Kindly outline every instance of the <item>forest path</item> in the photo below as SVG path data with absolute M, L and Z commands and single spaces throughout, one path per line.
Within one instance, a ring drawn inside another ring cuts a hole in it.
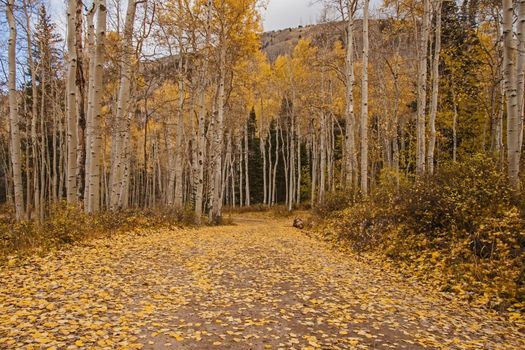
M 5 267 L 0 270 L 0 349 L 36 348 L 53 349 L 139 349 L 494 349 L 525 349 L 525 338 L 516 327 L 491 312 L 471 309 L 417 284 L 409 284 L 395 274 L 356 257 L 337 252 L 290 226 L 290 220 L 243 217 L 233 226 L 142 232 L 89 242 L 42 258 L 33 258 L 26 265 Z

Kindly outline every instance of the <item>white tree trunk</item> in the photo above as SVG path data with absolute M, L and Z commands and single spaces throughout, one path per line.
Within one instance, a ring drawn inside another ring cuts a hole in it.
M 268 146 L 268 172 L 267 176 L 268 186 L 267 203 L 270 207 L 272 203 L 273 183 L 272 178 L 273 178 L 272 174 L 273 172 L 272 151 L 272 146 L 271 127 L 271 123 L 268 127 L 268 134 L 267 138 Z
M 77 99 L 76 92 L 77 88 L 76 84 L 77 70 L 77 51 L 76 44 L 77 0 L 69 0 L 67 11 L 67 45 L 68 61 L 67 84 L 66 88 L 67 102 L 67 175 L 66 197 L 69 204 L 77 203 L 77 123 Z
M 301 149 L 301 139 L 300 128 L 298 127 L 296 128 L 297 148 L 297 166 L 296 199 L 296 204 L 299 205 L 301 204 L 301 190 L 302 174 L 301 169 L 302 171 Z
M 513 186 L 517 191 L 519 188 L 519 170 L 521 151 L 519 147 L 520 132 L 519 128 L 520 126 L 519 109 L 518 105 L 519 101 L 518 97 L 516 60 L 517 50 L 516 43 L 513 37 L 513 0 L 503 0 L 503 24 L 504 50 L 505 87 L 507 102 L 507 133 L 508 165 L 508 176 Z
M 320 203 L 324 200 L 325 196 L 326 184 L 326 135 L 326 116 L 323 112 L 320 117 L 320 132 L 319 151 L 320 155 L 319 182 L 319 193 L 317 201 Z
M 429 173 L 434 174 L 434 157 L 436 141 L 436 120 L 438 107 L 439 87 L 439 68 L 441 48 L 441 36 L 442 0 L 435 0 L 435 11 L 436 15 L 435 19 L 436 23 L 435 33 L 434 54 L 432 66 L 432 94 L 429 124 L 430 130 L 430 134 L 428 148 L 428 157 L 427 161 Z
M 30 187 L 31 183 L 29 175 L 29 169 L 32 171 L 33 197 L 33 207 L 31 211 L 30 208 L 31 203 L 29 200 L 30 196 L 28 191 L 27 195 L 28 199 L 27 203 L 27 214 L 32 218 L 32 214 L 40 212 L 40 191 L 39 170 L 40 172 L 38 161 L 38 140 L 37 133 L 38 107 L 37 72 L 37 68 L 34 62 L 33 54 L 33 50 L 29 50 L 27 56 L 31 77 L 32 98 L 31 119 L 31 149 L 32 155 L 31 159 L 32 169 L 28 168 L 27 186 Z M 27 46 L 31 47 L 33 44 L 31 32 L 31 10 L 27 1 L 24 1 L 24 11 L 26 22 L 26 32 Z
M 311 139 L 312 137 L 311 146 L 311 163 L 312 161 L 311 170 L 311 206 L 313 207 L 317 202 L 317 189 L 318 169 L 319 165 L 318 144 L 316 137 L 315 130 L 313 126 L 313 121 L 312 124 L 312 130 Z
M 263 204 L 267 206 L 267 200 L 268 196 L 267 189 L 268 188 L 267 181 L 267 167 L 266 146 L 266 138 L 261 135 L 260 140 L 259 148 L 260 150 L 263 162 L 263 167 L 262 171 L 263 175 Z
M 346 102 L 345 119 L 346 123 L 345 138 L 345 183 L 347 187 L 353 186 L 355 183 L 355 176 L 357 165 L 357 155 L 355 149 L 355 121 L 353 101 L 354 72 L 353 67 L 353 29 L 354 23 L 353 19 L 354 5 L 354 0 L 347 0 L 347 12 L 346 43 L 345 73 L 346 85 Z
M 277 199 L 276 196 L 276 190 L 277 192 L 276 184 L 277 172 L 277 168 L 279 161 L 280 148 L 279 139 L 279 128 L 278 124 L 276 124 L 275 129 L 275 142 L 276 146 L 275 153 L 275 161 L 273 169 L 272 186 L 272 199 L 271 204 L 273 205 L 275 204 Z
M 197 141 L 197 158 L 195 164 L 196 168 L 195 173 L 195 212 L 197 223 L 200 223 L 202 215 L 203 209 L 204 181 L 204 164 L 206 149 L 206 136 L 205 132 L 206 112 L 206 95 L 208 67 L 209 54 L 207 54 L 203 59 L 200 75 L 199 88 L 199 107 L 198 124 L 195 137 Z M 209 46 L 211 37 L 211 32 L 212 2 L 209 0 L 207 4 L 206 35 L 205 46 L 205 50 L 209 50 Z
M 417 140 L 416 151 L 416 173 L 421 176 L 425 171 L 426 165 L 425 167 L 426 154 L 425 150 L 426 146 L 425 136 L 426 122 L 426 101 L 427 79 L 428 46 L 429 38 L 430 14 L 430 0 L 424 0 L 424 4 L 422 26 L 419 40 L 420 44 L 418 53 L 419 59 L 417 89 L 417 105 L 416 136 Z
M 217 224 L 220 223 L 222 214 L 222 198 L 221 194 L 222 186 L 222 158 L 224 127 L 224 112 L 225 90 L 226 60 L 226 43 L 223 37 L 220 44 L 219 63 L 219 82 L 217 98 L 217 115 L 215 127 L 215 137 L 213 145 L 214 151 L 213 149 L 214 158 L 213 163 L 214 167 L 213 172 L 213 179 L 214 183 L 212 197 L 212 205 L 211 212 L 212 222 Z
M 17 220 L 23 220 L 25 217 L 23 188 L 21 162 L 21 146 L 19 126 L 18 104 L 16 86 L 16 38 L 17 34 L 16 27 L 16 23 L 14 15 L 14 0 L 8 0 L 6 8 L 6 12 L 9 29 L 8 50 L 9 75 L 8 79 L 9 97 L 8 95 L 9 105 L 10 137 L 10 148 L 11 162 L 13 181 L 15 211 Z
M 132 45 L 133 35 L 133 26 L 136 10 L 136 0 L 129 0 L 124 25 L 122 55 L 120 66 L 121 75 L 119 87 L 117 109 L 114 121 L 114 130 L 111 154 L 112 158 L 110 182 L 110 209 L 115 210 L 120 209 L 120 205 L 123 202 L 121 196 L 123 193 L 124 179 L 124 175 L 126 164 L 126 152 L 124 145 L 129 136 L 129 124 L 127 121 L 130 110 L 130 88 L 132 72 L 132 59 L 133 49 Z
M 93 100 L 94 90 L 93 86 L 94 82 L 95 62 L 95 33 L 94 16 L 97 9 L 96 3 L 93 3 L 93 6 L 87 15 L 87 32 L 88 54 L 87 54 L 89 62 L 87 85 L 87 101 L 86 124 L 85 151 L 85 163 L 84 167 L 85 171 L 84 186 L 84 207 L 85 211 L 88 211 L 90 185 L 89 187 L 90 165 L 92 156 L 91 153 L 91 145 L 93 137 L 92 133 L 93 125 Z
M 245 182 L 245 203 L 246 207 L 251 205 L 250 192 L 249 171 L 249 152 L 248 133 L 247 122 L 244 126 L 244 160 Z
M 453 162 L 457 162 L 457 129 L 458 113 L 457 100 L 454 83 L 452 83 L 452 89 L 451 87 L 452 92 L 453 112 L 452 128 L 453 136 L 453 147 L 452 156 Z
M 519 127 L 519 149 L 522 150 L 523 140 L 524 105 L 525 81 L 525 0 L 518 0 L 518 5 L 517 37 L 518 41 L 517 73 L 517 88 Z
M 368 192 L 368 74 L 369 40 L 368 35 L 369 0 L 364 0 L 363 19 L 363 35 L 362 76 L 361 125 L 361 191 L 364 196 L 367 196 Z
M 501 166 L 503 166 L 505 156 L 503 138 L 504 131 L 503 124 L 504 115 L 505 107 L 505 95 L 504 72 L 503 73 L 504 68 L 502 65 L 501 70 L 501 80 L 498 88 L 500 95 L 498 101 L 499 105 L 498 112 L 495 123 L 495 152 L 498 157 Z
M 88 178 L 89 196 L 87 200 L 88 205 L 86 209 L 88 213 L 94 213 L 100 210 L 101 157 L 103 152 L 102 143 L 102 130 L 101 100 L 103 91 L 103 67 L 105 60 L 104 50 L 106 30 L 106 18 L 107 12 L 105 0 L 98 0 L 96 4 L 97 8 L 96 42 L 95 49 L 94 62 L 93 83 L 92 87 L 93 91 L 92 98 L 92 119 L 91 128 L 87 131 L 90 135 L 90 157 L 88 173 Z
M 181 49 L 179 65 L 179 99 L 178 112 L 176 126 L 176 138 L 175 161 L 175 193 L 174 197 L 175 199 L 174 203 L 176 207 L 181 208 L 183 205 L 183 147 L 184 121 L 184 112 L 185 90 L 182 49 L 182 44 Z

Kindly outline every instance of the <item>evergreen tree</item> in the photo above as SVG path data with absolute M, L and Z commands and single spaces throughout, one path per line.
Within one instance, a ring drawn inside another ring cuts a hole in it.
M 256 114 L 254 109 L 252 109 L 247 122 L 248 144 L 249 168 L 249 177 L 250 189 L 251 203 L 258 204 L 263 202 L 263 177 L 262 170 L 263 172 L 262 157 L 259 146 L 259 138 L 257 134 L 257 129 Z

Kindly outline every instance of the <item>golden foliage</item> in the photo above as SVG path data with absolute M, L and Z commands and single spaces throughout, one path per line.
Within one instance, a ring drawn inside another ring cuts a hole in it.
M 336 210 L 320 228 L 326 235 L 349 242 L 354 249 L 379 254 L 378 259 L 389 258 L 397 266 L 420 279 L 438 282 L 444 292 L 453 292 L 477 305 L 487 306 L 505 311 L 524 310 L 525 303 L 525 222 L 521 200 L 514 197 L 505 175 L 498 170 L 489 159 L 479 156 L 467 162 L 442 166 L 438 175 L 413 182 L 407 181 L 403 176 L 387 170 L 383 172 L 381 181 L 369 200 L 337 200 L 338 207 L 325 208 L 319 212 L 323 215 L 329 214 L 332 208 Z

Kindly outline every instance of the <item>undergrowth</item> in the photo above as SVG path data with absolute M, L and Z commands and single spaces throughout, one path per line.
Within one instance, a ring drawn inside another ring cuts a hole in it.
M 193 225 L 195 221 L 193 211 L 185 209 L 160 208 L 143 210 L 129 210 L 114 212 L 104 212 L 93 215 L 86 214 L 79 208 L 63 204 L 57 204 L 50 209 L 46 219 L 42 222 L 30 221 L 16 222 L 11 215 L 0 216 L 0 265 L 13 256 L 22 256 L 37 253 L 42 253 L 77 242 L 95 238 L 107 237 L 137 229 L 144 229 Z
M 366 252 L 382 261 L 390 261 L 409 276 L 429 280 L 438 285 L 442 291 L 455 293 L 476 304 L 502 310 L 525 310 L 525 202 L 522 195 L 516 195 L 505 176 L 490 159 L 480 156 L 463 163 L 453 163 L 442 165 L 436 175 L 412 181 L 387 170 L 382 173 L 380 181 L 367 199 L 361 199 L 353 194 L 337 194 L 329 196 L 325 203 L 314 211 L 319 223 L 316 230 L 326 237 L 339 243 L 344 242 L 353 249 L 361 253 Z
M 254 204 L 254 205 L 239 207 L 231 207 L 225 208 L 225 214 L 235 214 L 258 213 L 265 213 L 273 217 L 280 218 L 287 218 L 292 216 L 297 211 L 307 210 L 311 208 L 309 208 L 308 204 L 294 205 L 291 212 L 286 205 L 280 204 L 270 206 L 262 204 Z

